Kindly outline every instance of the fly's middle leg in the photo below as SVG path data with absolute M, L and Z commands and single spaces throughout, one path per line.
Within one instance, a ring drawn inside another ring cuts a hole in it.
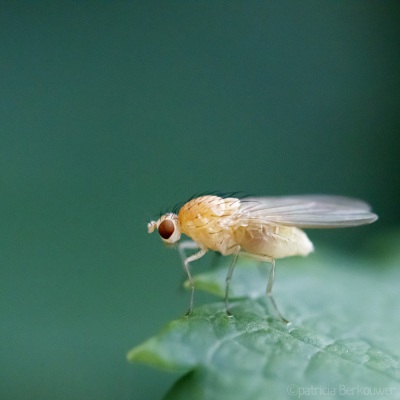
M 225 297 L 225 302 L 226 312 L 228 316 L 232 316 L 232 315 L 229 309 L 229 288 L 233 273 L 237 260 L 240 250 L 240 246 L 237 246 L 235 252 L 233 253 L 233 257 L 230 265 L 228 271 L 226 278 Z

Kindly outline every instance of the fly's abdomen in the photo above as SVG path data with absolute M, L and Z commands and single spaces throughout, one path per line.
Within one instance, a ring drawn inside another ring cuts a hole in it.
M 264 224 L 256 226 L 241 226 L 235 229 L 235 241 L 240 245 L 242 250 L 249 253 L 268 256 L 274 259 L 298 255 L 306 256 L 313 251 L 313 245 L 304 232 L 298 228 L 269 224 Z

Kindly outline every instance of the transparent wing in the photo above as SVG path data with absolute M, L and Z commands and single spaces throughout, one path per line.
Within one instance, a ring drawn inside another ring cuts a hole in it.
M 313 195 L 306 195 L 304 196 L 268 197 L 253 197 L 241 199 L 241 206 L 236 216 L 236 223 L 277 223 L 282 225 L 295 226 L 302 228 L 331 228 L 355 226 L 372 223 L 378 218 L 376 214 L 372 213 L 368 204 L 360 200 L 337 196 Z

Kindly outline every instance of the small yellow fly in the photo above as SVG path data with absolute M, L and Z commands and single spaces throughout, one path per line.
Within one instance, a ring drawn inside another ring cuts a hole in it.
M 152 233 L 157 229 L 164 243 L 171 244 L 179 242 L 182 233 L 193 240 L 178 243 L 178 249 L 181 256 L 191 289 L 190 303 L 187 315 L 191 313 L 193 306 L 194 285 L 190 270 L 190 263 L 201 258 L 209 249 L 225 255 L 233 255 L 226 279 L 225 303 L 228 315 L 230 315 L 228 299 L 230 283 L 238 255 L 244 254 L 254 259 L 271 263 L 271 267 L 266 292 L 276 307 L 271 295 L 275 272 L 275 259 L 298 255 L 305 256 L 313 251 L 313 244 L 301 228 L 328 228 L 351 227 L 374 222 L 379 217 L 370 211 L 370 206 L 363 201 L 339 196 L 315 195 L 308 195 L 277 197 L 249 197 L 241 199 L 232 197 L 225 198 L 214 195 L 203 195 L 187 202 L 180 208 L 178 213 L 167 213 L 157 220 L 148 223 L 148 232 Z M 187 257 L 184 252 L 189 249 L 199 249 L 199 251 Z M 276 309 L 281 318 L 286 321 Z

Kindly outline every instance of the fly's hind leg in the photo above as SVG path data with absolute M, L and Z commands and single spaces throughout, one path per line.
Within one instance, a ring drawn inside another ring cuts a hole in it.
M 268 296 L 272 296 L 272 289 L 275 277 L 275 259 L 271 258 L 268 260 L 271 264 L 271 267 L 268 279 L 268 281 L 266 289 L 266 295 Z
M 289 322 L 286 318 L 285 319 L 279 310 L 274 299 L 272 295 L 272 289 L 275 277 L 275 259 L 267 257 L 270 259 L 268 260 L 271 264 L 271 268 L 270 271 L 267 285 L 266 290 L 266 294 L 268 297 L 275 311 L 278 315 L 281 320 L 286 324 L 290 323 Z
M 245 255 L 257 260 L 271 263 L 271 267 L 268 279 L 268 281 L 266 289 L 266 294 L 276 313 L 283 322 L 287 324 L 290 322 L 285 318 L 283 316 L 279 310 L 272 295 L 272 289 L 275 277 L 275 259 L 271 257 L 267 256 L 249 253 L 245 253 L 243 252 L 240 254 L 245 254 Z

